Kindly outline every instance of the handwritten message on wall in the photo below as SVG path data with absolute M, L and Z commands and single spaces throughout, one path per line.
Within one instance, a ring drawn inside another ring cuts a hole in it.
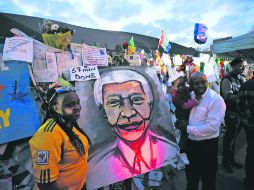
M 88 80 L 100 78 L 99 72 L 97 66 L 78 66 L 80 67 L 75 67 L 71 69 L 70 70 L 71 81 L 86 81 Z
M 106 48 L 99 48 L 91 46 L 89 46 L 85 44 L 83 44 L 82 49 L 83 66 L 84 65 L 91 65 L 104 66 L 108 66 L 108 56 L 106 50 Z
M 13 37 L 9 38 L 6 38 L 4 46 L 3 55 L 3 60 L 7 61 L 8 60 L 17 60 L 21 61 L 32 62 L 33 60 L 33 40 L 29 38 L 23 37 Z

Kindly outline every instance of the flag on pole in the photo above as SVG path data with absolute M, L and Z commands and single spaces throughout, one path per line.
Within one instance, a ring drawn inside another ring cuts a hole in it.
M 134 42 L 133 36 L 132 36 L 128 43 L 128 55 L 132 55 L 136 52 L 136 48 Z
M 167 53 L 170 51 L 171 47 L 171 46 L 169 42 L 169 40 L 165 32 L 162 30 L 161 39 L 160 37 L 159 45 L 163 47 L 164 51 Z
M 128 45 L 134 47 L 135 47 L 133 36 L 132 36 L 130 40 L 129 41 Z

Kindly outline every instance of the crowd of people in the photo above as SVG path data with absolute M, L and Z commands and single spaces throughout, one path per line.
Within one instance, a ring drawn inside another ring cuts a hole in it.
M 254 187 L 253 181 L 254 177 L 254 142 L 253 144 L 254 134 L 253 118 L 254 114 L 254 80 L 253 76 L 247 80 L 243 73 L 245 66 L 245 59 L 239 57 L 230 62 L 232 71 L 223 77 L 220 84 L 220 94 L 208 87 L 208 80 L 204 73 L 195 70 L 186 77 L 186 73 L 178 77 L 168 85 L 168 89 L 166 94 L 172 96 L 169 103 L 176 107 L 170 110 L 175 113 L 176 118 L 175 127 L 181 131 L 181 136 L 179 144 L 181 153 L 186 153 L 189 161 L 189 163 L 186 167 L 187 190 L 198 190 L 199 181 L 201 180 L 203 190 L 216 190 L 216 176 L 218 161 L 218 139 L 222 122 L 225 123 L 226 129 L 225 135 L 223 141 L 223 159 L 222 164 L 226 170 L 230 173 L 234 172 L 234 169 L 239 169 L 243 166 L 235 160 L 234 153 L 236 138 L 242 128 L 245 130 L 247 141 L 247 152 L 245 165 L 246 175 L 244 181 L 245 187 L 250 189 Z M 75 92 L 75 88 L 54 86 L 47 92 L 47 115 L 43 124 L 29 142 L 32 155 L 33 166 L 38 189 L 62 189 L 66 187 L 77 189 L 85 189 L 85 183 L 88 170 L 88 156 L 89 138 L 77 124 L 81 108 L 78 95 Z M 163 79 L 169 81 L 167 77 Z M 117 131 L 121 137 L 119 130 Z
M 220 94 L 209 87 L 207 78 L 200 67 L 193 63 L 192 57 L 187 56 L 184 63 L 177 70 L 179 75 L 173 80 L 169 80 L 169 70 L 157 73 L 162 83 L 166 84 L 166 94 L 170 109 L 176 115 L 175 127 L 181 131 L 181 136 L 179 144 L 181 153 L 186 153 L 189 163 L 186 167 L 187 190 L 198 190 L 199 181 L 201 180 L 203 190 L 216 190 L 216 176 L 218 161 L 218 139 L 222 122 L 227 127 L 223 141 L 223 159 L 222 163 L 225 169 L 230 173 L 234 172 L 234 168 L 239 169 L 243 166 L 235 160 L 234 153 L 236 138 L 242 128 L 246 131 L 247 149 L 245 166 L 246 174 L 244 181 L 245 188 L 254 189 L 254 116 L 254 83 L 253 70 L 249 76 L 244 76 L 245 60 L 240 56 L 229 63 L 233 70 L 222 78 L 220 84 Z M 90 141 L 88 136 L 78 125 L 77 120 L 80 116 L 81 107 L 79 97 L 73 88 L 57 86 L 51 87 L 47 92 L 47 99 L 44 106 L 47 112 L 45 120 L 42 125 L 34 135 L 29 142 L 31 151 L 34 173 L 36 181 L 36 189 L 46 190 L 55 189 L 86 189 L 86 178 L 88 171 L 88 149 Z M 165 147 L 170 147 L 168 142 L 149 131 L 145 135 L 137 130 L 133 135 L 121 132 L 121 126 L 117 122 L 123 125 L 126 119 L 134 115 L 138 122 L 142 121 L 144 130 L 146 130 L 153 98 L 149 96 L 148 92 L 144 91 L 140 83 L 133 81 L 127 82 L 124 89 L 118 84 L 104 84 L 104 90 L 108 97 L 108 104 L 102 106 L 102 96 L 95 99 L 96 103 L 102 110 L 110 125 L 122 141 L 126 141 L 129 147 L 135 152 L 135 141 L 140 138 L 147 139 L 151 136 L 154 141 Z M 141 153 L 134 163 L 138 163 L 136 167 L 129 164 L 130 160 L 126 160 L 126 165 L 130 166 L 128 172 L 141 174 L 144 169 L 153 169 L 153 162 L 144 160 Z M 114 148 L 120 156 L 105 159 L 100 155 L 93 155 L 94 162 L 98 162 L 102 165 L 113 160 L 119 165 L 118 160 L 124 158 L 123 148 L 119 149 Z M 109 109 L 114 109 L 121 104 L 130 106 L 122 109 L 126 112 L 111 112 L 117 115 L 119 120 L 115 121 L 113 115 L 108 113 Z M 139 95 L 135 94 L 133 100 L 128 93 L 135 87 L 139 90 Z M 114 89 L 119 89 L 118 97 L 112 98 Z M 135 111 L 127 109 L 133 104 L 137 105 Z M 116 156 L 116 152 L 107 152 L 107 154 Z M 100 90 L 94 94 L 98 96 L 101 91 L 102 84 Z M 130 129 L 134 126 L 124 125 Z M 145 106 L 147 112 L 142 112 Z M 122 142 L 115 142 L 116 146 Z M 156 55 L 156 60 L 161 57 Z M 142 113 L 139 117 L 136 113 Z M 150 140 L 146 143 L 151 144 Z
M 175 114 L 176 118 L 175 127 L 181 131 L 181 136 L 179 144 L 182 152 L 186 152 L 188 158 L 190 163 L 186 168 L 187 190 L 197 190 L 200 179 L 202 181 L 202 190 L 211 190 L 215 189 L 218 160 L 218 141 L 221 125 L 225 125 L 226 129 L 223 139 L 223 157 L 222 164 L 225 170 L 229 173 L 233 173 L 235 169 L 241 169 L 243 165 L 237 162 L 234 155 L 236 138 L 242 128 L 246 131 L 247 149 L 245 165 L 246 175 L 243 182 L 246 189 L 253 189 L 254 170 L 253 143 L 253 118 L 254 114 L 253 93 L 253 70 L 249 70 L 247 77 L 243 75 L 247 61 L 242 57 L 237 57 L 229 63 L 231 67 L 231 71 L 223 76 L 220 82 L 220 94 L 209 88 L 206 76 L 201 72 L 193 72 L 190 76 L 188 81 L 187 76 L 181 76 L 173 81 L 168 86 L 167 96 L 171 96 L 169 103 L 174 105 L 175 109 L 170 108 Z

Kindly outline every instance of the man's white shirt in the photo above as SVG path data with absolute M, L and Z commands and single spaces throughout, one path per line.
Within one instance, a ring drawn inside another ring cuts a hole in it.
M 202 98 L 197 106 L 193 107 L 190 113 L 189 120 L 189 124 L 187 127 L 188 138 L 192 140 L 197 140 L 197 141 L 215 138 L 219 136 L 220 126 L 224 119 L 226 107 L 225 103 L 222 97 L 214 91 L 209 88 L 208 87 L 206 91 L 202 96 Z

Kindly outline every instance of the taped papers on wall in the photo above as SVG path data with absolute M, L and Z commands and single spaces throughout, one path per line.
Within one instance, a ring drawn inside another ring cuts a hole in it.
M 78 57 L 74 55 L 74 58 L 71 52 L 66 51 L 57 54 L 57 58 L 58 74 L 59 76 L 64 75 L 64 77 L 68 80 L 70 80 L 70 73 L 69 71 L 71 68 L 81 66 L 82 63 L 80 62 L 79 57 Z
M 56 82 L 58 79 L 57 65 L 56 58 L 56 54 L 52 52 L 39 53 L 39 52 L 34 54 L 34 60 L 32 64 L 32 68 L 35 81 L 38 82 Z
M 91 65 L 104 66 L 108 66 L 108 58 L 106 50 L 106 48 L 99 48 L 91 46 L 89 46 L 85 44 L 83 44 L 82 49 L 83 66 L 84 65 Z
M 56 82 L 58 78 L 57 62 L 56 58 L 56 54 L 58 50 L 52 47 L 46 45 L 38 41 L 34 40 L 34 44 L 33 61 L 32 65 L 33 75 L 36 82 Z

